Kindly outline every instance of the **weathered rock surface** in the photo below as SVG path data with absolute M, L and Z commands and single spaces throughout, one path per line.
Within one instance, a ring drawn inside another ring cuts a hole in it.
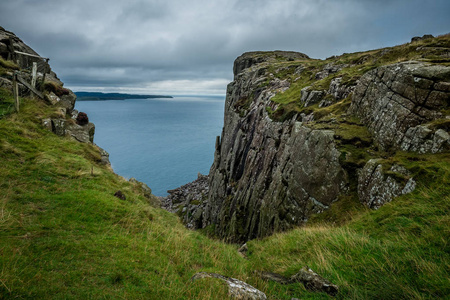
M 398 165 L 390 166 L 383 171 L 383 161 L 372 160 L 392 154 L 399 150 L 423 153 L 438 153 L 450 150 L 449 120 L 450 88 L 450 67 L 443 64 L 412 61 L 376 67 L 385 58 L 396 54 L 394 47 L 367 54 L 344 55 L 340 58 L 330 58 L 331 63 L 308 60 L 306 55 L 287 52 L 256 52 L 246 53 L 236 59 L 234 66 L 234 81 L 228 85 L 225 107 L 225 119 L 222 134 L 216 141 L 215 158 L 209 174 L 208 193 L 200 193 L 195 185 L 187 186 L 171 194 L 171 204 L 190 228 L 212 228 L 219 237 L 231 242 L 242 242 L 304 224 L 314 214 L 324 211 L 344 193 L 358 194 L 360 201 L 370 208 L 376 209 L 398 196 L 414 189 L 416 183 L 406 169 Z M 447 42 L 435 41 L 430 51 L 422 41 L 419 47 L 412 46 L 408 49 L 434 59 L 447 51 Z M 273 99 L 275 95 L 288 90 L 292 85 L 296 94 L 289 93 Z
M 415 188 L 416 184 L 415 180 L 411 177 L 409 172 L 403 167 L 398 165 L 394 165 L 388 170 L 383 170 L 383 166 L 380 159 L 371 159 L 359 173 L 358 180 L 358 193 L 360 201 L 369 208 L 377 209 L 384 204 L 392 201 L 395 197 L 412 192 Z
M 303 267 L 300 271 L 289 278 L 283 276 L 279 274 L 270 272 L 256 272 L 260 277 L 265 280 L 274 281 L 283 284 L 302 283 L 306 289 L 315 292 L 324 292 L 330 295 L 335 296 L 339 290 L 338 286 L 332 283 L 326 279 L 322 277 L 308 267 Z
M 437 138 L 435 132 L 424 132 L 423 128 L 415 127 L 445 117 L 441 111 L 449 107 L 450 103 L 450 92 L 448 87 L 450 82 L 450 67 L 439 65 L 433 65 L 417 62 L 406 62 L 380 67 L 367 73 L 360 79 L 356 89 L 349 112 L 356 114 L 368 128 L 374 136 L 376 141 L 383 150 L 396 149 L 402 148 L 411 151 L 415 149 L 420 152 L 438 152 L 448 149 L 448 139 L 439 132 Z M 420 138 L 414 138 L 414 132 L 422 133 Z M 422 143 L 427 143 L 432 146 L 421 147 Z
M 219 274 L 213 273 L 200 272 L 195 274 L 191 279 L 193 282 L 199 279 L 208 278 L 215 278 L 219 279 L 223 281 L 227 284 L 229 289 L 228 292 L 229 296 L 233 298 L 247 300 L 264 300 L 268 297 L 262 292 L 250 285 L 240 280 L 224 276 Z
M 208 200 L 203 210 L 202 227 L 214 224 L 218 235 L 232 241 L 245 241 L 252 238 L 265 236 L 275 231 L 285 230 L 295 225 L 303 224 L 312 213 L 318 213 L 329 207 L 346 184 L 346 174 L 339 163 L 339 153 L 334 142 L 332 131 L 313 130 L 292 119 L 283 123 L 273 121 L 267 116 L 266 107 L 271 105 L 270 99 L 279 87 L 280 80 L 273 79 L 265 90 L 258 88 L 261 78 L 265 78 L 263 71 L 255 67 L 236 75 L 236 79 L 228 87 L 225 109 L 225 122 L 222 136 L 217 144 L 214 163 L 210 171 L 209 191 Z M 242 118 L 242 108 L 247 110 Z

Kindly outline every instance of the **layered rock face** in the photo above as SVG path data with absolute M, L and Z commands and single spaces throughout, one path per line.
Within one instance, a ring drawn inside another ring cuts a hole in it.
M 449 122 L 450 68 L 444 64 L 413 61 L 394 63 L 397 56 L 409 51 L 418 57 L 447 57 L 450 41 L 446 36 L 443 40 L 431 40 L 432 46 L 411 44 L 389 49 L 383 49 L 367 54 L 344 55 L 323 61 L 311 60 L 305 54 L 288 52 L 250 52 L 237 58 L 234 64 L 234 81 L 228 84 L 223 132 L 216 142 L 215 158 L 206 184 L 207 176 L 170 193 L 170 210 L 177 212 L 190 228 L 212 228 L 215 234 L 231 242 L 241 242 L 291 228 L 304 223 L 314 214 L 323 212 L 344 194 L 359 198 L 360 203 L 375 210 L 400 195 L 413 191 L 416 185 L 413 175 L 402 165 L 390 163 L 387 156 L 403 151 L 422 153 L 440 153 L 450 150 Z M 385 61 L 384 65 L 375 68 L 381 61 Z
M 448 133 L 441 129 L 433 130 L 421 124 L 445 117 L 440 109 L 450 106 L 450 67 L 438 65 L 432 65 L 416 62 L 406 62 L 381 67 L 369 72 L 362 76 L 355 90 L 351 105 L 350 112 L 356 114 L 372 133 L 382 150 L 388 150 L 392 148 L 407 151 L 415 151 L 421 153 L 435 153 L 450 149 Z

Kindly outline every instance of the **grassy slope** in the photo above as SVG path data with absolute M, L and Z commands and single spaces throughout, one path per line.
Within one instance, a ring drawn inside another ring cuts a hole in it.
M 327 295 L 308 292 L 299 284 L 283 285 L 263 282 L 253 274 L 254 269 L 278 272 L 288 276 L 307 265 L 342 288 L 337 299 L 360 299 L 443 298 L 450 293 L 449 258 L 450 154 L 420 155 L 400 153 L 386 160 L 385 164 L 400 163 L 409 169 L 420 183 L 415 192 L 401 197 L 374 212 L 362 209 L 353 198 L 336 203 L 331 210 L 314 219 L 311 225 L 267 238 L 249 242 L 249 259 L 244 259 L 237 254 L 237 245 L 227 245 L 184 228 L 175 216 L 160 209 L 150 207 L 138 188 L 99 164 L 99 156 L 95 147 L 59 137 L 43 129 L 40 123 L 40 118 L 57 113 L 53 109 L 40 102 L 24 99 L 20 114 L 9 114 L 12 100 L 8 92 L 0 89 L 0 108 L 5 107 L 0 123 L 0 298 L 41 298 L 211 299 L 226 299 L 226 288 L 212 279 L 190 283 L 191 276 L 200 271 L 215 272 L 243 280 L 262 290 L 272 299 L 328 299 Z M 341 134 L 344 142 L 348 133 L 355 130 L 363 142 L 367 136 L 352 120 L 339 120 L 349 126 Z M 128 200 L 122 201 L 112 196 L 120 188 L 126 195 Z M 326 123 L 314 125 L 321 127 L 332 126 Z

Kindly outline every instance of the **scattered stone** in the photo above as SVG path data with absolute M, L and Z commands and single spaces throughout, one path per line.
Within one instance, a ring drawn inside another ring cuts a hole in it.
M 262 292 L 250 285 L 240 280 L 224 276 L 219 274 L 213 273 L 200 272 L 195 274 L 191 279 L 193 282 L 199 279 L 208 278 L 215 278 L 219 279 L 223 281 L 227 284 L 229 289 L 228 293 L 230 297 L 238 299 L 255 300 L 264 300 L 268 297 Z
M 324 292 L 330 295 L 334 296 L 338 293 L 339 287 L 326 279 L 322 277 L 308 267 L 304 267 L 297 273 L 289 278 L 288 278 L 276 273 L 266 272 L 256 272 L 262 279 L 267 280 L 274 281 L 283 284 L 302 283 L 307 290 L 315 292 Z
M 116 192 L 115 192 L 114 196 L 122 200 L 126 200 L 126 196 L 119 190 Z
M 247 256 L 248 248 L 247 243 L 244 243 L 238 250 L 238 252 L 242 257 L 247 258 Z
M 333 284 L 316 273 L 308 267 L 304 267 L 296 274 L 291 277 L 291 281 L 295 282 L 299 282 L 303 283 L 306 289 L 311 291 L 318 292 L 324 292 L 330 295 L 335 296 L 338 292 L 339 289 L 337 285 Z
M 50 131 L 52 131 L 52 120 L 49 118 L 45 118 L 47 119 L 42 119 L 42 126 L 46 129 Z

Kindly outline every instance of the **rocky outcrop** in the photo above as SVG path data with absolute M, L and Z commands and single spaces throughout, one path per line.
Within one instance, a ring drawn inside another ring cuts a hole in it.
M 280 87 L 280 80 L 276 78 L 271 80 L 267 88 L 263 89 L 258 88 L 259 83 L 267 78 L 262 70 L 255 67 L 236 75 L 236 80 L 228 86 L 225 108 L 225 122 L 222 137 L 217 143 L 215 158 L 210 174 L 208 199 L 202 213 L 202 227 L 213 225 L 218 235 L 232 241 L 245 241 L 252 238 L 265 236 L 275 231 L 281 231 L 306 222 L 312 213 L 318 213 L 326 209 L 337 199 L 337 195 L 344 189 L 347 181 L 345 172 L 339 163 L 339 155 L 331 131 L 312 130 L 294 119 L 283 122 L 274 122 L 269 117 L 265 107 L 272 105 L 270 99 Z M 241 116 L 244 109 L 246 114 Z
M 224 276 L 219 274 L 213 273 L 200 272 L 195 274 L 191 279 L 192 282 L 196 281 L 200 279 L 209 278 L 215 278 L 220 280 L 227 284 L 228 288 L 228 295 L 232 298 L 238 299 L 253 300 L 264 300 L 268 297 L 262 292 L 250 285 L 240 280 Z
M 0 78 L 0 87 L 6 88 L 12 90 L 12 80 L 13 72 L 20 72 L 20 76 L 27 82 L 31 82 L 31 66 L 33 62 L 37 62 L 37 72 L 36 88 L 43 92 L 45 101 L 54 107 L 54 112 L 51 118 L 43 118 L 42 123 L 43 127 L 59 136 L 68 136 L 80 142 L 93 144 L 95 129 L 95 125 L 89 122 L 81 123 L 77 121 L 78 111 L 74 110 L 76 100 L 76 96 L 71 90 L 63 88 L 63 84 L 51 69 L 47 59 L 42 58 L 31 48 L 11 32 L 7 31 L 0 27 L 0 57 L 4 60 L 8 60 L 12 63 L 17 63 L 14 68 L 6 71 Z M 109 154 L 104 150 L 98 147 L 101 158 L 101 163 L 109 165 Z M 29 95 L 29 91 L 24 85 L 19 83 L 19 95 Z M 18 53 L 16 51 L 32 55 L 33 56 L 29 56 Z
M 235 77 L 243 71 L 257 64 L 266 63 L 271 63 L 275 62 L 279 60 L 286 60 L 291 61 L 305 59 L 310 59 L 307 55 L 302 53 L 290 51 L 276 51 L 270 52 L 256 51 L 254 52 L 247 52 L 238 57 L 234 62 L 233 71 Z
M 192 206 L 191 186 L 185 186 L 170 195 L 183 221 L 191 228 L 211 228 L 219 237 L 232 242 L 242 242 L 304 224 L 312 215 L 325 211 L 345 193 L 358 197 L 365 206 L 376 209 L 400 195 L 413 191 L 416 184 L 412 174 L 401 164 L 388 165 L 387 160 L 379 160 L 400 151 L 423 153 L 438 153 L 450 150 L 449 130 L 450 68 L 444 64 L 413 61 L 397 63 L 406 51 L 420 59 L 440 60 L 449 48 L 448 36 L 440 40 L 433 40 L 431 48 L 422 40 L 419 47 L 413 44 L 362 53 L 332 57 L 325 61 L 311 60 L 302 54 L 267 52 L 249 52 L 237 58 L 234 65 L 234 81 L 227 86 L 224 128 L 216 143 L 215 158 L 209 174 L 208 193 L 200 193 L 192 186 L 195 201 Z M 389 59 L 395 63 L 385 63 Z
M 295 274 L 288 278 L 276 273 L 266 272 L 256 272 L 258 276 L 265 280 L 272 281 L 282 284 L 302 283 L 307 290 L 314 292 L 324 292 L 332 296 L 336 296 L 339 290 L 339 287 L 328 280 L 322 277 L 312 270 L 308 266 L 304 267 Z
M 89 122 L 88 124 L 82 125 L 78 125 L 73 118 L 77 116 L 79 112 L 75 111 L 72 115 L 72 119 L 68 120 L 62 116 L 57 118 L 51 118 L 43 119 L 42 122 L 43 126 L 57 135 L 62 136 L 68 136 L 80 142 L 87 143 L 93 143 L 95 131 L 95 125 Z M 62 110 L 65 111 L 65 109 Z
M 203 215 L 209 190 L 209 176 L 206 176 L 199 173 L 196 180 L 173 190 L 168 191 L 169 195 L 162 200 L 162 206 L 167 210 L 178 214 L 188 228 L 194 229 L 197 228 L 201 228 L 203 223 Z
M 381 67 L 371 71 L 362 76 L 356 88 L 349 112 L 356 114 L 372 133 L 377 143 L 383 150 L 396 149 L 424 152 L 440 152 L 448 149 L 449 142 L 448 135 L 426 129 L 418 126 L 439 119 L 446 118 L 442 110 L 450 106 L 450 66 L 433 65 L 417 62 L 406 62 Z M 415 138 L 415 133 L 420 133 L 420 138 Z M 430 144 L 425 147 L 421 144 Z
M 373 209 L 377 209 L 386 203 L 391 202 L 395 197 L 412 192 L 416 188 L 416 183 L 409 172 L 404 167 L 397 165 L 391 166 L 388 170 L 384 170 L 383 166 L 380 159 L 370 159 L 361 171 L 360 169 L 358 179 L 358 195 L 361 202 L 366 206 Z

